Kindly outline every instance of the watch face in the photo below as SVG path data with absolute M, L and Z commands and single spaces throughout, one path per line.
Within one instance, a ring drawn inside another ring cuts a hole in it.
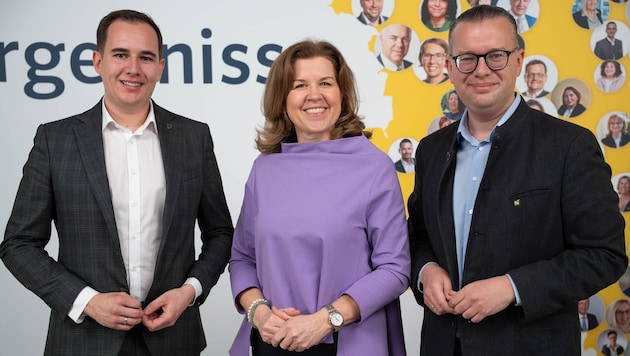
M 343 323 L 343 318 L 341 314 L 337 313 L 332 313 L 330 316 L 330 320 L 332 324 L 336 327 L 340 327 Z

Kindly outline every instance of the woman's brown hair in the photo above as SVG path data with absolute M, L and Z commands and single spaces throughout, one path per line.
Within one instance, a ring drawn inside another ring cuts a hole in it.
M 327 59 L 333 64 L 341 94 L 341 109 L 340 116 L 331 132 L 331 139 L 336 139 L 361 135 L 371 136 L 371 132 L 365 130 L 365 126 L 358 115 L 358 96 L 354 76 L 352 72 L 339 50 L 333 45 L 327 41 L 306 40 L 296 43 L 287 48 L 279 55 L 270 68 L 263 95 L 263 113 L 265 117 L 265 126 L 257 130 L 256 146 L 259 151 L 265 154 L 280 152 L 282 142 L 297 142 L 295 129 L 286 112 L 286 98 L 292 88 L 295 77 L 294 65 L 297 60 L 319 57 Z

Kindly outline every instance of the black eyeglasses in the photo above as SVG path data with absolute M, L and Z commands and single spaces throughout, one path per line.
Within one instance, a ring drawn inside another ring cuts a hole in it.
M 507 66 L 508 60 L 510 55 L 519 49 L 517 46 L 513 51 L 501 50 L 494 50 L 481 55 L 470 53 L 466 53 L 451 57 L 455 63 L 457 68 L 461 73 L 468 74 L 474 72 L 478 65 L 479 58 L 483 58 L 488 68 L 494 71 L 498 71 L 503 69 Z

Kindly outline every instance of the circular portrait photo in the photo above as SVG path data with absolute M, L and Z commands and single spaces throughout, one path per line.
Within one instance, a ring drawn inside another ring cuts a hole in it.
M 533 99 L 525 99 L 525 100 L 529 107 L 540 111 L 548 114 L 557 118 L 558 114 L 557 110 L 553 103 L 547 98 L 543 97 Z
M 605 115 L 598 123 L 597 130 L 598 137 L 603 145 L 610 148 L 620 148 L 630 143 L 630 135 L 628 132 L 628 118 L 623 112 L 613 112 Z
M 578 317 L 580 324 L 580 328 L 582 332 L 586 332 L 591 330 L 595 328 L 603 321 L 605 313 L 605 307 L 603 302 L 599 296 L 594 295 L 589 298 L 583 299 L 578 301 Z
M 531 29 L 537 21 L 540 12 L 538 0 L 498 0 L 496 5 L 502 7 L 510 12 L 510 14 L 516 19 L 518 33 L 521 34 Z
M 386 69 L 392 71 L 401 71 L 413 66 L 417 58 L 415 54 L 418 53 L 419 41 L 413 30 L 409 26 L 402 24 L 390 24 L 381 30 L 375 42 L 374 51 L 378 62 Z
M 607 93 L 614 92 L 620 89 L 625 84 L 626 76 L 624 67 L 618 61 L 610 60 L 605 60 L 599 65 L 597 67 L 594 74 L 594 80 L 597 87 L 600 90 Z
M 622 173 L 612 177 L 611 182 L 613 186 L 619 197 L 619 202 L 618 204 L 620 212 L 630 212 L 630 173 Z M 624 293 L 630 296 L 630 276 L 626 270 L 624 282 L 624 286 L 621 288 Z
M 455 122 L 444 115 L 440 115 L 432 120 L 429 125 L 427 132 L 429 134 L 430 134 Z
M 626 349 L 627 345 L 627 340 L 625 334 L 621 330 L 610 328 L 603 331 L 598 337 L 597 344 L 600 351 L 602 355 L 623 355 Z
M 492 5 L 492 6 L 496 5 L 498 0 L 467 0 L 468 4 L 472 7 L 479 5 Z
M 354 14 L 358 21 L 365 25 L 374 26 L 380 25 L 387 21 L 393 12 L 394 0 L 353 0 L 352 5 L 353 14 Z
M 602 60 L 618 60 L 627 54 L 630 43 L 630 30 L 623 21 L 610 20 L 605 23 L 605 26 L 601 26 L 593 30 L 590 41 L 591 48 L 597 57 Z
M 575 0 L 571 9 L 574 22 L 580 27 L 586 29 L 594 29 L 602 25 L 608 18 L 609 7 L 608 0 Z
M 585 112 L 590 104 L 591 96 L 589 87 L 581 80 L 574 78 L 570 78 L 561 81 L 557 84 L 551 94 L 551 101 L 556 105 L 557 109 L 558 115 L 567 118 L 576 118 Z
M 616 329 L 624 335 L 630 333 L 630 300 L 626 298 L 621 298 L 623 299 L 618 299 L 609 304 L 606 310 L 605 317 L 606 322 L 609 327 Z
M 535 99 L 548 97 L 556 84 L 558 80 L 558 74 L 556 66 L 550 59 L 545 56 L 539 55 L 532 55 L 524 59 L 523 71 L 521 76 L 517 78 L 516 85 L 517 89 L 525 99 Z
M 458 2 L 457 0 L 422 0 L 420 7 L 420 18 L 425 27 L 434 32 L 444 32 L 449 30 L 452 23 L 459 13 Z
M 419 65 L 413 67 L 415 75 L 422 81 L 428 84 L 440 84 L 448 81 L 449 77 L 445 67 L 446 57 L 448 53 L 448 45 L 447 41 L 441 38 L 429 38 L 421 43 L 418 57 Z
M 442 97 L 440 102 L 440 106 L 443 116 L 447 117 L 449 120 L 454 121 L 460 120 L 464 112 L 465 108 L 464 104 L 459 97 L 455 89 L 451 89 L 446 92 Z
M 403 137 L 395 141 L 390 147 L 388 153 L 389 156 L 392 160 L 396 169 L 399 173 L 413 173 L 415 170 L 415 151 L 417 146 L 417 142 L 411 138 L 407 137 Z
M 626 270 L 626 271 L 621 277 L 618 282 L 619 287 L 623 293 L 627 296 L 630 296 L 630 265 Z M 622 177 L 627 177 L 623 179 L 625 180 L 630 180 L 630 175 L 626 174 L 622 175 Z

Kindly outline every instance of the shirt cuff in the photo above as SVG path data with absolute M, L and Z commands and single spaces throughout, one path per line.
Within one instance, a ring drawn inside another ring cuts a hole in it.
M 512 278 L 509 274 L 506 274 L 511 284 L 513 291 L 515 295 L 515 305 L 517 306 L 521 306 L 521 300 L 520 295 Z
M 195 303 L 198 297 L 202 294 L 203 290 L 202 286 L 200 282 L 197 278 L 193 277 L 191 277 L 186 280 L 184 284 L 187 284 L 192 285 L 195 291 L 195 297 L 189 306 L 193 306 Z
M 84 311 L 87 305 L 92 298 L 100 293 L 90 287 L 86 286 L 78 295 L 75 300 L 68 315 L 74 322 L 78 324 L 82 323 L 85 317 Z
M 423 293 L 423 290 L 420 277 L 421 277 L 422 273 L 424 270 L 428 265 L 437 264 L 436 262 L 428 262 L 421 268 L 418 274 L 418 279 L 417 286 L 416 286 L 419 292 Z

